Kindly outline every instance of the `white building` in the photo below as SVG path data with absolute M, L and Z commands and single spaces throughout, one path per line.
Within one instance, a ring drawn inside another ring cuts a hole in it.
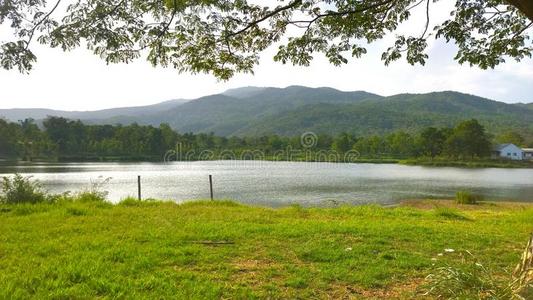
M 533 160 L 533 148 L 525 148 L 521 149 L 523 150 L 523 158 L 526 160 Z
M 523 160 L 524 158 L 524 151 L 520 148 L 517 146 L 513 144 L 501 144 L 496 147 L 494 152 L 498 157 L 505 158 L 513 160 Z

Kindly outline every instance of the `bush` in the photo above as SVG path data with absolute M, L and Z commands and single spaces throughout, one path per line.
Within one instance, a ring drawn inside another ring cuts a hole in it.
M 108 178 L 99 177 L 97 181 L 91 183 L 89 187 L 76 193 L 72 194 L 69 191 L 62 194 L 48 194 L 43 188 L 40 182 L 36 180 L 32 180 L 32 177 L 25 177 L 19 174 L 16 174 L 12 177 L 3 177 L 1 184 L 0 203 L 9 204 L 32 204 L 44 202 L 52 203 L 75 202 L 83 202 L 81 203 L 94 202 L 102 203 L 106 202 L 108 192 L 103 190 L 102 187 L 112 179 Z
M 456 203 L 461 204 L 476 204 L 484 200 L 484 197 L 481 195 L 475 195 L 468 191 L 460 191 L 456 193 Z
M 1 188 L 2 192 L 0 195 L 0 203 L 14 204 L 27 203 L 36 203 L 43 202 L 50 200 L 39 182 L 30 178 L 32 177 L 24 177 L 19 174 L 15 174 L 12 178 L 8 177 L 3 177 L 2 184 Z

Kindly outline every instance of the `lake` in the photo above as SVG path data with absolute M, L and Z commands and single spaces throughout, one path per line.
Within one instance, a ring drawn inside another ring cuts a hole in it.
M 422 198 L 452 198 L 457 190 L 466 189 L 485 195 L 488 199 L 497 200 L 533 201 L 533 169 L 498 169 L 494 168 L 478 169 L 444 168 L 412 166 L 389 164 L 346 164 L 290 162 L 242 161 L 204 161 L 199 162 L 147 163 L 59 163 L 9 164 L 5 162 L 0 164 L 0 176 L 10 175 L 16 172 L 32 176 L 42 182 L 47 190 L 54 193 L 60 193 L 68 190 L 74 191 L 86 188 L 93 182 L 100 182 L 105 178 L 112 178 L 101 188 L 109 192 L 109 199 L 115 203 L 126 196 L 137 196 L 137 176 L 141 174 L 143 198 L 167 199 L 179 202 L 186 200 L 209 198 L 209 187 L 208 174 L 213 175 L 214 194 L 216 199 L 233 199 L 244 203 L 278 207 L 297 203 L 306 206 L 327 206 L 341 204 L 362 204 L 366 203 L 393 204 L 405 199 Z

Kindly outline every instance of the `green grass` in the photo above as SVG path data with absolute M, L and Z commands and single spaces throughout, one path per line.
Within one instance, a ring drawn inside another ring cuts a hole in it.
M 407 159 L 399 161 L 400 164 L 411 165 L 427 166 L 438 167 L 450 167 L 473 168 L 533 168 L 533 161 L 514 161 L 506 159 L 485 159 L 463 160 L 458 160 L 442 158 L 429 159 L 427 158 L 415 158 L 413 159 Z
M 376 206 L 342 207 L 333 209 L 292 207 L 276 209 L 243 206 L 230 201 L 210 202 L 193 202 L 180 205 L 155 201 L 143 202 L 128 199 L 117 205 L 101 202 L 64 202 L 53 204 L 0 205 L 0 299 L 138 298 L 152 299 L 273 298 L 340 298 L 347 297 L 404 298 L 414 296 L 428 274 L 438 266 L 460 264 L 459 252 L 468 250 L 482 262 L 503 275 L 516 265 L 532 227 L 533 207 L 524 205 L 484 205 L 430 209 L 408 207 L 384 208 Z M 447 247 L 457 251 L 439 256 Z

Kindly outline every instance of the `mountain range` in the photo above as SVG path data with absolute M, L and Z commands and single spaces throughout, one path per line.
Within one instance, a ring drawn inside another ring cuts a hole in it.
M 386 97 L 362 91 L 345 92 L 330 88 L 311 88 L 299 86 L 291 86 L 286 88 L 250 87 L 229 90 L 223 93 L 207 96 L 192 100 L 172 100 L 149 106 L 116 108 L 96 111 L 62 111 L 42 109 L 0 109 L 0 116 L 12 121 L 30 118 L 38 120 L 51 116 L 59 116 L 95 124 L 130 124 L 135 122 L 140 124 L 157 126 L 162 123 L 167 123 L 180 132 L 213 132 L 218 135 L 230 136 L 234 135 L 243 136 L 268 134 L 297 135 L 307 131 L 332 134 L 343 132 L 349 132 L 360 135 L 379 134 L 397 130 L 413 131 L 428 126 L 452 126 L 464 119 L 476 118 L 490 131 L 495 133 L 510 129 L 533 132 L 533 104 L 509 104 L 467 94 L 449 91 L 420 94 L 400 94 Z

